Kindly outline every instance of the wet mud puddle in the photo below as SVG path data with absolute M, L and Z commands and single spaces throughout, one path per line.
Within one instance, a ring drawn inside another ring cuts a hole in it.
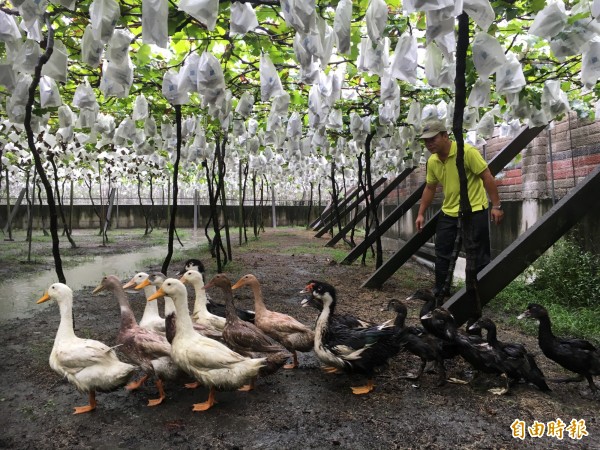
M 104 275 L 114 274 L 122 279 L 133 276 L 136 272 L 141 270 L 140 266 L 143 261 L 156 256 L 157 252 L 164 252 L 164 247 L 151 247 L 142 252 L 105 256 L 97 256 L 90 260 L 64 270 L 68 286 L 75 292 L 87 286 L 96 286 Z M 31 273 L 28 277 L 0 281 L 0 323 L 16 318 L 28 318 L 36 311 L 40 311 L 40 306 L 45 307 L 51 302 L 38 306 L 36 302 L 50 285 L 58 281 L 54 270 L 43 270 L 36 274 Z

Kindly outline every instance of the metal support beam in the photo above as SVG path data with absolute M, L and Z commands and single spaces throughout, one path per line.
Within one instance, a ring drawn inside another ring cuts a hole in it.
M 435 233 L 437 222 L 439 215 L 439 210 L 424 226 L 420 232 L 416 234 L 372 275 L 361 287 L 378 288 L 398 270 L 398 268 L 420 249 Z
M 548 249 L 589 211 L 600 207 L 600 165 L 558 202 L 530 228 L 520 236 L 478 274 L 478 290 L 482 305 L 485 305 Z M 451 311 L 455 318 L 458 325 L 466 322 L 473 312 L 472 303 L 468 297 L 464 287 L 448 300 L 443 306 Z
M 326 206 L 322 213 L 318 216 L 310 223 L 308 228 L 317 229 L 321 225 L 322 219 L 326 216 L 324 215 L 329 214 L 329 213 L 332 207 L 332 204 Z
M 354 201 L 341 210 L 339 215 L 341 220 L 343 218 L 353 210 L 364 200 L 366 196 L 364 190 Z M 335 226 L 336 218 L 334 209 L 328 221 L 323 226 L 316 234 L 315 237 L 320 238 Z M 384 184 L 387 179 L 385 177 L 381 177 L 376 183 L 374 183 L 372 187 L 374 191 Z M 338 208 L 342 208 L 341 204 Z
M 408 175 L 414 171 L 414 167 L 405 169 L 404 171 L 393 180 L 375 197 L 374 202 L 377 205 L 389 195 Z M 364 208 L 356 214 L 352 221 L 343 228 L 340 232 L 327 242 L 326 246 L 332 247 L 348 233 L 360 220 L 366 216 L 368 212 L 367 208 Z
M 379 288 L 388 279 L 428 240 L 435 234 L 435 230 L 439 214 L 439 210 L 427 223 L 423 229 L 408 240 L 404 246 L 400 249 L 373 274 L 361 287 Z M 492 174 L 495 175 L 501 170 L 523 149 L 546 127 L 541 126 L 539 127 L 523 129 L 520 134 L 495 156 L 493 160 L 489 162 L 488 166 Z M 418 191 L 422 192 L 426 184 L 423 184 Z M 416 191 L 407 200 L 414 198 Z M 404 203 L 394 210 L 404 206 L 404 205 Z M 349 254 L 343 262 L 347 260 L 350 255 Z M 405 210 L 411 208 L 407 206 Z
M 424 182 L 420 187 L 415 190 L 382 221 L 377 229 L 373 231 L 344 258 L 341 262 L 341 264 L 350 264 L 358 258 L 375 242 L 377 238 L 381 236 L 390 228 L 420 199 L 425 186 Z
M 333 202 L 328 206 L 324 210 L 309 226 L 309 227 L 314 229 L 315 231 L 322 227 L 325 222 L 329 220 L 329 217 L 333 214 L 335 205 L 334 206 Z M 339 202 L 338 208 L 346 206 L 354 197 L 358 194 L 359 190 L 358 186 L 351 190 L 343 200 Z
M 13 227 L 12 226 L 12 223 L 19 209 L 25 194 L 26 190 L 25 188 L 22 188 L 16 201 L 11 210 L 10 215 L 8 218 L 4 228 L 3 229 L 4 233 L 8 232 L 9 228 Z

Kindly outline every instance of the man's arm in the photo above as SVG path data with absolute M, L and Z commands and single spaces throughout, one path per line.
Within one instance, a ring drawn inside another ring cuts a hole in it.
M 501 208 L 501 204 L 497 187 L 495 180 L 488 167 L 480 174 L 484 187 L 490 199 L 491 203 L 491 211 L 492 221 L 499 225 L 503 218 L 504 214 L 503 210 Z
M 420 203 L 418 214 L 415 223 L 416 228 L 419 232 L 421 231 L 425 221 L 424 217 L 424 213 L 432 202 L 437 188 L 437 184 L 426 184 L 426 185 L 421 198 Z

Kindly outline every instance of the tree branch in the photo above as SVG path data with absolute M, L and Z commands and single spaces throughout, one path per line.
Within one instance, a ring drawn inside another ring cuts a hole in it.
M 31 125 L 33 105 L 34 105 L 36 92 L 40 82 L 42 69 L 45 63 L 47 63 L 53 53 L 54 43 L 54 32 L 48 14 L 45 12 L 44 17 L 48 32 L 46 50 L 39 59 L 34 71 L 34 75 L 29 89 L 27 102 L 25 108 L 24 126 L 26 131 L 28 146 L 34 157 L 35 165 L 46 191 L 49 210 L 50 212 L 50 224 L 53 244 L 52 248 L 55 264 L 55 270 L 59 281 L 66 284 L 66 279 L 62 269 L 62 261 L 60 257 L 59 239 L 57 229 L 57 215 L 56 206 L 51 185 L 42 164 L 40 155 L 35 145 L 33 129 Z

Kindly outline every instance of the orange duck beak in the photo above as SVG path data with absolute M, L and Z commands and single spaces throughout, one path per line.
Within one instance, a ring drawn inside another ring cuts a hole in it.
M 140 290 L 145 287 L 150 285 L 151 284 L 148 278 L 140 283 L 135 287 L 136 290 Z
M 132 287 L 135 287 L 136 283 L 134 280 L 134 278 L 132 278 L 132 279 L 122 286 L 124 290 L 125 289 Z
M 166 294 L 161 287 L 153 294 L 147 298 L 147 301 L 150 301 L 155 300 L 166 295 Z M 139 285 L 138 286 L 139 288 Z
M 101 284 L 99 284 L 92 292 L 92 294 L 96 294 L 104 290 L 105 289 L 103 285 Z
M 37 300 L 36 304 L 44 303 L 45 302 L 51 299 L 50 298 L 50 297 L 46 291 L 43 296 L 39 299 Z

